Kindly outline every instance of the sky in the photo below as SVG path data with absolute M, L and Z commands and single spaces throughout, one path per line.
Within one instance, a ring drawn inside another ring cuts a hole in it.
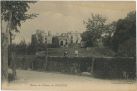
M 92 13 L 95 14 L 99 14 L 107 18 L 107 22 L 110 23 L 113 21 L 117 21 L 119 19 L 126 17 L 127 13 L 128 13 L 131 11 L 135 10 L 136 6 L 135 7 L 135 2 L 123 1 L 125 2 L 119 1 L 101 2 L 85 1 L 51 1 L 40 1 L 38 2 L 30 5 L 30 9 L 29 9 L 28 13 L 35 13 L 39 14 L 36 18 L 28 20 L 22 24 L 20 33 L 17 33 L 15 38 L 13 41 L 14 43 L 18 43 L 22 40 L 24 40 L 28 43 L 32 42 L 31 41 L 31 35 L 35 33 L 37 29 L 44 30 L 42 31 L 48 32 L 46 31 L 51 31 L 52 34 L 67 32 L 72 31 L 77 31 L 82 33 L 82 32 L 86 30 L 83 21 L 87 21 L 88 18 L 90 18 Z

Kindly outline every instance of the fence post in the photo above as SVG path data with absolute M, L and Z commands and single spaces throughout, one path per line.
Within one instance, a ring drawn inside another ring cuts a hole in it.
M 93 56 L 92 61 L 91 68 L 91 72 L 93 75 L 94 71 L 94 66 L 95 58 Z
M 15 53 L 13 52 L 11 52 L 11 56 L 12 66 L 12 72 L 14 79 L 13 77 L 14 81 L 16 78 L 16 68 L 15 57 Z
M 34 61 L 33 59 L 31 66 L 32 71 L 34 68 Z

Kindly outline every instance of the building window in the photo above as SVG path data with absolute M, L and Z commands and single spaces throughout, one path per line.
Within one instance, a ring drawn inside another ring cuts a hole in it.
M 63 41 L 62 42 L 61 40 L 60 45 L 63 46 Z

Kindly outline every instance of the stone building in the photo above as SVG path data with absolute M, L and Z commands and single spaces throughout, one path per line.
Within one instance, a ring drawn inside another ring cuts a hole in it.
M 43 43 L 52 44 L 52 37 L 53 37 L 51 33 L 50 32 L 46 33 L 45 32 L 41 30 L 37 30 L 35 34 L 32 35 L 31 42 L 39 43 L 37 42 Z
M 47 32 L 49 33 L 45 35 L 45 37 L 47 40 L 47 44 L 52 44 L 52 39 L 53 37 L 50 31 Z
M 80 33 L 76 32 L 70 32 L 66 33 L 61 33 L 58 37 L 57 35 L 58 39 L 59 45 L 61 47 L 67 47 L 73 44 L 80 44 L 81 42 L 81 38 Z
M 68 35 L 64 34 L 60 34 L 62 35 L 58 36 L 59 44 L 60 47 L 68 46 L 68 45 L 70 42 Z

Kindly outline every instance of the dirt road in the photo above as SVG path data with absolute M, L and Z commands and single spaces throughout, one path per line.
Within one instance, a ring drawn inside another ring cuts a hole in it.
M 9 84 L 4 88 L 7 89 L 11 89 L 16 90 L 14 89 L 23 90 L 35 90 L 52 91 L 137 91 L 137 84 L 135 82 L 131 81 L 130 82 L 125 80 L 109 80 L 99 79 L 92 77 L 83 76 L 73 75 L 65 74 L 50 72 L 41 72 L 31 71 L 21 70 L 17 70 L 17 77 L 18 77 L 16 81 Z

